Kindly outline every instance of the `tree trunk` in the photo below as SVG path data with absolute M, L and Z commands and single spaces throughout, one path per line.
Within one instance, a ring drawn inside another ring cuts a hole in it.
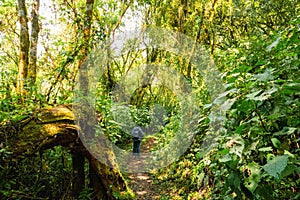
M 2 144 L 7 151 L 12 153 L 10 159 L 15 159 L 21 156 L 31 156 L 38 152 L 60 145 L 62 146 L 69 147 L 72 151 L 76 151 L 76 155 L 73 155 L 74 167 L 77 171 L 77 177 L 84 177 L 82 165 L 82 161 L 81 155 L 87 158 L 93 171 L 93 184 L 95 192 L 100 199 L 104 197 L 98 194 L 105 194 L 105 199 L 117 199 L 113 194 L 117 194 L 119 198 L 128 199 L 133 199 L 134 195 L 128 187 L 116 163 L 115 162 L 113 150 L 108 150 L 104 155 L 114 168 L 111 168 L 94 157 L 85 147 L 78 136 L 78 127 L 74 123 L 74 115 L 70 107 L 66 106 L 61 106 L 53 108 L 46 108 L 28 117 L 13 124 L 0 124 L 0 139 Z M 83 183 L 82 179 L 77 183 L 75 183 L 74 187 L 82 188 L 82 185 L 75 185 Z M 102 140 L 96 141 L 96 145 L 106 145 Z M 7 138 L 6 142 L 3 138 Z M 81 163 L 77 166 L 77 162 Z
M 28 71 L 28 64 L 29 44 L 29 39 L 28 24 L 27 11 L 25 3 L 25 0 L 18 0 L 18 11 L 19 15 L 20 31 L 20 37 L 19 58 L 18 72 L 17 83 L 17 91 L 23 101 L 22 95 L 23 97 L 25 94 L 24 82 L 27 77 Z
M 76 151 L 72 152 L 72 159 L 73 177 L 72 184 L 73 196 L 76 200 L 77 199 L 80 193 L 84 188 L 85 184 L 84 163 L 85 160 L 83 155 L 79 152 Z
M 38 15 L 39 11 L 40 0 L 35 0 L 33 3 L 31 15 L 32 20 L 31 23 L 31 28 L 30 47 L 29 63 L 28 76 L 30 84 L 30 85 L 34 84 L 36 80 L 36 72 L 37 68 L 36 64 L 37 60 L 37 51 L 38 35 L 40 30 L 38 21 L 39 19 Z
M 94 190 L 94 195 L 93 199 L 97 199 L 106 200 L 108 199 L 107 194 L 105 192 L 105 187 L 102 182 L 97 173 L 92 166 L 92 162 L 90 162 L 89 165 L 89 175 L 90 183 L 89 187 L 93 188 Z

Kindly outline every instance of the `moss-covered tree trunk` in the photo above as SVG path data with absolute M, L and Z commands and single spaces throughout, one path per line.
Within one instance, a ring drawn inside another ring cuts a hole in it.
M 17 82 L 17 91 L 19 95 L 23 97 L 25 93 L 24 81 L 27 77 L 28 71 L 28 65 L 29 45 L 30 45 L 29 41 L 28 22 L 26 5 L 25 0 L 18 0 L 18 9 L 19 17 L 20 29 L 19 40 L 20 38 L 19 55 L 18 71 Z
M 116 199 L 115 195 L 122 199 L 133 199 L 133 194 L 128 187 L 125 180 L 117 166 L 117 163 L 112 163 L 113 168 L 111 168 L 95 158 L 85 147 L 78 136 L 78 127 L 74 123 L 74 115 L 70 107 L 66 106 L 59 106 L 54 108 L 46 108 L 38 112 L 31 116 L 19 121 L 20 122 L 15 123 L 15 128 L 16 132 L 10 135 L 9 140 L 6 140 L 2 146 L 8 151 L 12 152 L 11 156 L 14 158 L 33 155 L 37 152 L 41 152 L 46 149 L 52 148 L 59 145 L 67 147 L 77 153 L 72 156 L 78 155 L 81 163 L 77 166 L 82 166 L 82 160 L 81 155 L 88 159 L 93 175 L 92 185 L 95 191 L 97 199 Z M 112 162 L 115 160 L 113 151 L 112 150 L 105 153 L 105 156 Z M 78 174 L 82 178 L 83 168 L 77 168 Z M 3 124 L 0 127 L 0 132 L 6 130 Z M 102 145 L 104 141 L 99 141 L 97 145 Z M 78 184 L 82 184 L 83 184 L 82 180 L 78 180 Z M 80 185 L 75 185 L 75 187 L 82 188 Z
M 35 0 L 34 2 L 33 0 L 31 11 L 31 19 L 32 17 L 31 24 L 31 33 L 30 42 L 29 61 L 28 76 L 30 85 L 34 84 L 36 80 L 37 66 L 37 51 L 38 39 L 38 35 L 40 30 L 39 25 L 39 12 L 40 0 Z

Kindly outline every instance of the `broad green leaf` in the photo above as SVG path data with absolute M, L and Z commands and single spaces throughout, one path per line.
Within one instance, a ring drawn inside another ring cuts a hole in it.
M 288 157 L 295 158 L 295 155 L 286 150 L 284 150 L 284 155 L 287 155 Z
M 272 185 L 264 184 L 260 184 L 257 188 L 255 192 L 256 193 L 261 197 L 260 199 L 272 200 L 274 199 L 273 196 L 273 190 L 271 186 Z
M 212 104 L 205 104 L 203 107 L 204 110 L 212 107 Z
M 268 162 L 274 158 L 275 158 L 275 155 L 271 153 L 268 153 L 266 156 L 267 162 Z
M 205 174 L 206 173 L 202 172 L 201 173 L 197 175 L 198 183 L 198 185 L 202 185 L 201 184 L 204 178 Z
M 273 134 L 275 136 L 285 135 L 289 135 L 294 134 L 294 133 L 297 129 L 298 128 L 290 127 L 284 127 L 282 130 Z
M 275 178 L 275 179 L 279 179 L 280 174 L 281 174 L 286 167 L 287 165 L 288 160 L 288 156 L 286 155 L 282 155 L 284 156 L 277 156 L 270 161 L 265 165 L 264 164 L 263 168 L 267 173 Z
M 298 167 L 294 170 L 299 174 L 300 174 L 300 167 Z
M 269 98 L 270 97 L 264 94 L 266 93 L 264 93 L 252 99 L 255 101 L 263 101 Z
M 273 70 L 274 69 L 266 69 L 265 72 L 260 74 L 254 75 L 254 78 L 259 79 L 257 80 L 264 81 L 273 80 L 274 78 L 272 74 Z
M 213 103 L 219 105 L 223 103 L 226 99 L 226 96 L 219 96 L 219 97 L 215 99 Z
M 246 96 L 248 100 L 254 100 L 255 97 L 262 93 L 263 90 L 260 90 L 249 94 Z
M 270 98 L 272 94 L 278 90 L 277 88 L 273 87 L 272 88 L 262 93 L 261 92 L 262 90 L 252 93 L 248 95 L 247 96 L 248 99 L 251 100 L 258 101 L 262 101 Z
M 283 85 L 281 91 L 283 94 L 288 94 L 286 95 L 295 94 L 299 93 L 300 89 L 300 83 L 291 83 L 289 84 Z
M 225 155 L 229 153 L 229 149 L 225 148 L 227 149 L 222 149 L 224 150 L 220 151 L 221 155 Z
M 288 165 L 283 171 L 281 174 L 281 177 L 285 177 L 290 175 L 295 172 L 296 168 L 296 166 L 294 165 L 289 165 L 291 166 Z
M 234 186 L 235 188 L 239 187 L 241 181 L 240 180 L 240 179 L 236 173 L 231 173 L 230 175 L 229 173 L 228 179 L 227 179 L 230 186 Z
M 257 145 L 258 145 L 260 141 L 258 140 L 254 142 L 253 142 L 248 146 L 247 150 L 250 152 L 257 149 Z
M 221 104 L 225 102 L 226 98 L 227 95 L 231 93 L 237 93 L 239 90 L 237 88 L 233 88 L 233 89 L 226 91 L 222 93 L 215 99 L 213 103 L 216 104 Z M 228 99 L 226 102 L 229 101 Z
M 264 92 L 262 95 L 263 96 L 266 98 L 268 98 L 274 93 L 278 91 L 279 90 L 275 87 L 272 87 L 272 88 Z
M 226 154 L 226 155 L 220 158 L 219 161 L 220 162 L 227 162 L 232 160 L 231 156 L 229 155 L 231 154 Z
M 242 153 L 244 149 L 244 140 L 239 136 L 236 137 L 227 142 L 227 145 L 231 146 L 229 153 L 234 154 L 240 157 L 241 159 L 242 157 Z
M 233 104 L 235 103 L 236 99 L 237 98 L 232 98 L 234 99 L 229 99 L 227 100 L 222 104 L 220 109 L 225 112 L 230 109 Z
M 258 164 L 252 161 L 253 162 L 249 164 L 245 167 L 251 172 L 251 174 L 248 179 L 247 182 L 248 182 L 247 186 L 250 191 L 253 192 L 254 192 L 258 185 L 261 179 L 261 171 L 260 173 L 261 169 L 259 168 L 261 168 Z
M 281 117 L 282 115 L 282 114 L 278 112 L 274 112 L 274 114 L 268 115 L 267 118 L 270 119 L 277 119 Z M 276 107 L 273 109 L 276 110 Z
M 271 138 L 272 143 L 274 147 L 279 148 L 280 148 L 281 142 L 276 138 Z

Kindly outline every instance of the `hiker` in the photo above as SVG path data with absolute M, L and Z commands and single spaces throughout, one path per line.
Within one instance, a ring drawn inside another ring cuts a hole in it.
M 143 131 L 142 130 L 139 126 L 137 126 L 133 128 L 131 132 L 131 135 L 133 139 L 133 155 L 138 156 L 140 155 L 140 147 L 141 141 L 144 135 Z

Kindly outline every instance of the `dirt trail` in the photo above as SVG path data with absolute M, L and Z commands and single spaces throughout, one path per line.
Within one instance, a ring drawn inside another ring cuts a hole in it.
M 137 199 L 144 200 L 154 200 L 159 199 L 159 192 L 156 185 L 153 184 L 153 181 L 150 173 L 138 172 L 140 173 L 132 173 L 128 174 L 129 185 L 130 187 L 136 195 Z M 141 154 L 143 153 L 149 152 L 151 148 L 155 145 L 155 139 L 153 138 L 147 138 L 147 140 L 141 143 Z M 136 162 L 144 162 L 142 155 L 140 156 L 142 157 L 130 163 L 134 164 Z

